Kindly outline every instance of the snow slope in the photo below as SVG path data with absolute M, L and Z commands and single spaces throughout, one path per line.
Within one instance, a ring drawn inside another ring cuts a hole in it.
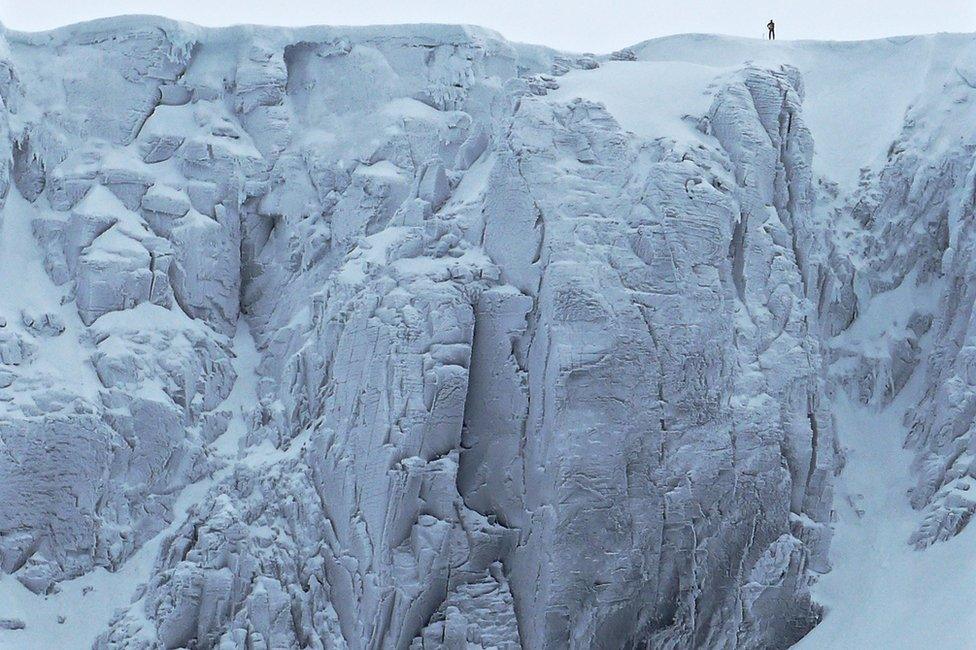
M 0 645 L 27 648 L 562 648 L 952 647 L 971 634 L 970 485 L 976 478 L 976 332 L 970 333 L 976 251 L 973 223 L 976 53 L 971 36 L 941 35 L 855 43 L 763 41 L 696 35 L 657 39 L 609 56 L 574 55 L 512 42 L 479 27 L 429 26 L 205 29 L 150 17 L 125 17 L 36 34 L 4 32 L 0 54 L 3 206 L 0 219 Z
M 972 35 L 942 34 L 933 36 L 910 36 L 859 42 L 787 41 L 764 42 L 751 39 L 706 35 L 675 36 L 647 41 L 632 48 L 641 60 L 683 62 L 720 68 L 749 63 L 760 66 L 793 65 L 802 72 L 805 91 L 804 116 L 815 140 L 815 172 L 824 178 L 840 184 L 847 192 L 855 188 L 862 167 L 875 167 L 885 162 L 889 147 L 902 129 L 907 109 L 918 100 L 932 93 L 939 93 L 946 72 L 951 71 L 960 59 L 965 59 L 972 44 Z
M 851 404 L 842 397 L 834 408 L 838 419 L 838 435 L 848 449 L 848 461 L 837 488 L 837 522 L 831 550 L 832 570 L 821 578 L 814 590 L 815 598 L 826 607 L 825 618 L 795 648 L 831 648 L 848 647 L 908 650 L 916 648 L 966 648 L 976 630 L 976 619 L 969 604 L 976 598 L 976 530 L 969 528 L 945 543 L 920 551 L 907 543 L 918 523 L 919 513 L 911 508 L 906 496 L 913 482 L 909 470 L 912 454 L 901 445 L 907 433 L 902 422 L 905 408 L 918 398 L 921 381 L 913 381 L 896 401 L 879 413 L 877 409 Z
M 584 98 L 603 104 L 623 128 L 645 138 L 666 138 L 685 143 L 698 143 L 704 136 L 696 127 L 698 118 L 706 113 L 712 101 L 712 93 L 722 81 L 721 77 L 737 70 L 737 65 L 721 69 L 692 63 L 644 61 L 637 62 L 609 61 L 597 69 L 572 71 L 560 79 L 559 88 L 550 94 L 556 101 L 568 101 L 578 97 Z

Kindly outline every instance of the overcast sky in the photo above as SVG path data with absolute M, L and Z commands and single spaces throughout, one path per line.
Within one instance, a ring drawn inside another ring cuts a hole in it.
M 778 38 L 855 39 L 945 31 L 976 32 L 976 0 L 694 0 L 231 0 L 0 0 L 0 20 L 9 27 L 22 30 L 40 30 L 98 17 L 138 13 L 159 14 L 204 25 L 243 23 L 290 25 L 325 24 L 363 24 L 417 22 L 472 23 L 494 28 L 513 40 L 544 44 L 575 51 L 608 52 L 652 37 L 676 33 L 701 32 L 763 37 L 766 21 L 776 19 Z

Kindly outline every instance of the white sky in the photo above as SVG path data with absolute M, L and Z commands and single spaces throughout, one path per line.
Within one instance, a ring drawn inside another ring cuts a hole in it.
M 976 32 L 976 0 L 489 0 L 0 0 L 0 20 L 8 27 L 21 30 L 40 30 L 93 18 L 121 14 L 157 14 L 210 26 L 244 23 L 288 25 L 329 24 L 366 24 L 416 22 L 471 23 L 494 28 L 512 40 L 544 44 L 569 50 L 604 53 L 656 36 L 689 32 L 721 33 L 764 38 L 764 26 L 770 17 L 776 20 L 779 39 L 806 38 L 847 40 L 944 31 Z

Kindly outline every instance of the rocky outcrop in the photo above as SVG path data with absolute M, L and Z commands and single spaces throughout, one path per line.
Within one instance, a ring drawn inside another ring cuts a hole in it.
M 974 138 L 959 125 L 971 119 L 974 87 L 966 80 L 976 73 L 976 53 L 971 46 L 960 55 L 945 83 L 943 95 L 913 109 L 906 118 L 906 127 L 894 147 L 886 173 L 903 179 L 913 174 L 904 214 L 883 232 L 903 249 L 912 246 L 909 259 L 917 260 L 905 282 L 935 288 L 930 304 L 918 306 L 908 318 L 906 337 L 909 341 L 899 356 L 920 367 L 918 347 L 911 338 L 926 336 L 931 340 L 924 361 L 925 392 L 919 406 L 905 418 L 911 429 L 907 443 L 917 450 L 914 464 L 919 479 L 910 497 L 913 506 L 923 511 L 923 518 L 911 540 L 919 548 L 950 538 L 963 529 L 976 509 L 976 498 L 968 494 L 976 474 L 972 453 L 976 450 L 972 414 L 976 408 L 976 391 L 970 367 L 974 333 L 971 325 L 974 295 L 969 287 L 974 261 L 971 221 L 974 214 Z M 950 103 L 958 117 L 944 123 L 932 123 L 918 116 Z M 931 159 L 924 160 L 912 153 L 917 148 L 929 151 Z

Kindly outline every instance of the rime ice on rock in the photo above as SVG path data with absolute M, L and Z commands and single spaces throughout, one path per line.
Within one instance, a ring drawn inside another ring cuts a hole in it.
M 0 567 L 32 591 L 54 596 L 67 579 L 123 568 L 142 547 L 152 551 L 152 571 L 126 587 L 95 648 L 397 648 L 786 647 L 810 630 L 821 615 L 808 586 L 828 562 L 835 447 L 827 379 L 867 400 L 890 400 L 920 363 L 920 340 L 931 327 L 945 334 L 916 427 L 922 483 L 913 500 L 928 509 L 918 544 L 954 534 L 971 514 L 968 350 L 968 230 L 935 227 L 945 207 L 957 225 L 969 215 L 964 200 L 943 206 L 942 189 L 971 181 L 962 153 L 935 172 L 904 156 L 895 158 L 853 211 L 855 219 L 893 221 L 905 202 L 924 206 L 933 228 L 913 247 L 922 283 L 936 274 L 947 240 L 959 265 L 940 317 L 921 307 L 887 355 L 859 355 L 843 341 L 865 292 L 883 292 L 917 271 L 906 262 L 877 262 L 869 287 L 839 248 L 817 200 L 802 75 L 794 67 L 752 65 L 709 75 L 701 111 L 675 118 L 683 132 L 631 133 L 608 105 L 552 93 L 567 79 L 643 69 L 639 47 L 597 60 L 507 42 L 489 31 L 449 26 L 206 30 L 153 18 L 95 22 L 41 36 L 7 33 L 3 98 L 3 237 L 23 237 L 25 271 L 37 291 L 0 291 Z M 256 372 L 240 373 L 245 322 L 257 345 Z M 885 200 L 914 173 L 930 174 L 932 188 Z

